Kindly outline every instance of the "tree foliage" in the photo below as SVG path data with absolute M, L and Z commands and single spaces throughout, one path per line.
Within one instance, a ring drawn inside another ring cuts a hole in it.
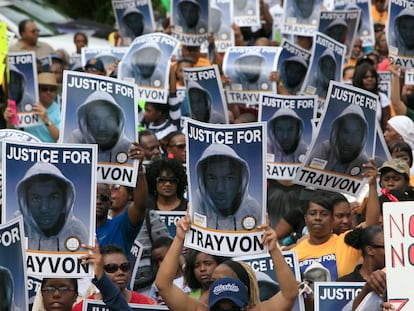
M 68 15 L 75 19 L 78 18 L 87 19 L 112 25 L 114 25 L 115 21 L 114 13 L 112 7 L 111 0 L 73 0 L 69 1 L 65 0 L 49 0 L 48 2 L 53 5 L 62 9 Z M 166 11 L 162 4 L 160 0 L 152 0 L 152 5 L 154 10 L 158 10 L 164 18 L 165 17 Z

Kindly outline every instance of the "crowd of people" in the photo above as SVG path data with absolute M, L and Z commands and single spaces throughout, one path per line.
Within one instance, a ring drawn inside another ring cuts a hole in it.
M 96 195 L 96 242 L 94 246 L 82 245 L 91 252 L 82 258 L 84 264 L 94 264 L 94 279 L 82 288 L 74 278 L 44 278 L 31 310 L 51 310 L 59 305 L 62 310 L 82 310 L 82 299 L 103 300 L 111 310 L 129 310 L 127 303 L 164 304 L 171 310 L 291 310 L 299 293 L 305 297 L 306 310 L 314 310 L 313 287 L 317 281 L 366 282 L 350 309 L 355 310 L 370 292 L 377 293 L 378 310 L 392 310 L 386 299 L 386 282 L 382 206 L 383 202 L 414 201 L 414 96 L 412 85 L 403 83 L 403 69 L 389 59 L 384 29 L 386 25 L 386 0 L 371 0 L 375 26 L 375 45 L 362 47 L 361 39 L 357 38 L 343 71 L 343 82 L 378 95 L 376 118 L 392 158 L 379 165 L 374 159 L 360 158 L 363 169 L 360 175 L 368 179 L 369 188 L 365 200 L 351 199 L 339 193 L 306 188 L 287 180 L 268 180 L 266 208 L 269 220 L 256 228 L 263 231 L 262 243 L 267 246 L 278 282 L 273 282 L 272 292 L 264 299 L 265 286 L 260 286 L 259 275 L 243 262 L 184 248 L 184 238 L 192 223 L 188 214 L 176 223 L 176 236 L 172 237 L 156 211 L 187 211 L 189 202 L 186 168 L 186 134 L 182 129 L 181 116 L 189 117 L 188 99 L 177 95 L 177 89 L 184 87 L 183 69 L 217 64 L 221 74 L 223 57 L 214 47 L 214 37 L 211 33 L 208 39 L 209 53 L 203 54 L 200 46 L 180 45 L 180 53 L 171 60 L 170 77 L 158 77 L 170 84 L 168 101 L 163 104 L 148 102 L 140 103 L 139 141 L 133 142 L 122 136 L 124 147 L 129 148 L 129 159 L 140 162 L 135 188 L 112 184 L 98 184 Z M 243 219 L 257 204 L 239 180 L 251 174 L 242 159 L 225 145 L 211 144 L 201 156 L 197 169 L 204 178 L 199 182 L 204 186 L 194 195 L 196 208 L 205 210 L 211 228 L 229 230 L 243 230 L 234 215 L 239 213 Z M 56 50 L 39 39 L 39 31 L 34 20 L 24 20 L 19 23 L 20 40 L 9 48 L 9 52 L 34 51 L 37 58 L 51 56 L 52 63 L 47 73 L 38 65 L 39 102 L 33 104 L 33 112 L 43 121 L 38 125 L 21 129 L 36 136 L 43 142 L 57 142 L 60 134 L 62 76 L 65 69 L 117 78 L 118 59 L 108 64 L 97 58 L 89 59 L 84 66 L 71 66 L 71 58 L 66 51 Z M 295 133 L 303 131 L 303 122 L 293 111 L 280 109 L 269 122 L 273 130 L 271 147 L 276 148 L 280 162 L 294 162 L 306 152 L 306 146 L 298 145 Z M 272 16 L 264 0 L 259 0 L 262 22 L 260 29 L 232 25 L 235 44 L 241 46 L 259 45 L 278 46 L 272 38 Z M 111 124 L 114 119 L 124 117 L 122 111 L 108 93 L 100 92 L 84 104 L 84 110 L 106 109 L 105 122 Z M 228 104 L 228 123 L 258 122 L 258 108 L 242 104 Z M 275 83 L 279 94 L 290 96 L 299 95 L 298 83 L 287 80 L 288 75 L 272 72 L 266 83 Z M 132 270 L 128 255 L 135 239 L 144 247 L 133 287 L 129 287 Z M 296 250 L 303 282 L 296 281 L 280 250 Z M 16 70 L 3 95 L 7 94 L 21 106 L 29 100 L 23 90 L 15 90 Z M 238 200 L 237 210 L 218 199 L 214 188 L 225 180 L 233 180 L 226 189 L 228 201 Z M 389 71 L 392 76 L 390 98 L 379 90 L 380 71 Z M 14 110 L 5 104 L 2 108 L 2 128 L 13 128 Z M 75 33 L 74 40 L 77 57 L 88 44 L 88 37 L 83 33 Z M 339 132 L 323 152 L 337 152 L 343 157 L 348 156 L 339 146 L 341 140 Z M 295 44 L 311 52 L 312 37 L 295 36 Z M 72 134 L 74 143 L 99 143 L 95 137 L 86 142 L 80 128 Z M 169 34 L 174 25 L 168 24 L 168 17 L 157 30 Z M 146 63 L 151 55 L 136 54 L 136 62 Z M 85 120 L 93 132 L 99 130 L 99 125 Z M 230 82 L 222 75 L 222 82 L 224 87 Z M 223 161 L 223 157 L 232 158 L 230 165 Z M 24 191 L 23 179 L 17 191 Z M 301 73 L 308 67 L 299 63 Z M 181 0 L 189 5 L 198 1 Z M 116 44 L 122 44 L 118 34 Z M 322 259 L 330 256 L 328 263 Z M 1 280 L 6 280 L 6 276 L 0 275 Z M 342 172 L 348 174 L 347 167 Z

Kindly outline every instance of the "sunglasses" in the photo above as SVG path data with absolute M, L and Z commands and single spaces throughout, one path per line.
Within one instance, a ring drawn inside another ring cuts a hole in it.
M 186 144 L 177 144 L 173 145 L 170 145 L 170 147 L 175 147 L 179 149 L 185 149 L 186 148 Z
M 107 202 L 111 199 L 110 198 L 108 195 L 102 194 L 100 194 L 95 197 L 100 200 L 102 202 Z
M 178 178 L 174 177 L 169 178 L 167 177 L 157 177 L 156 180 L 157 183 L 164 183 L 164 184 L 168 182 L 171 183 L 177 184 L 179 182 Z
M 48 286 L 44 286 L 46 287 L 41 288 L 42 293 L 50 295 L 54 294 L 57 290 L 60 294 L 68 294 L 75 291 L 75 289 L 71 287 L 64 286 L 60 287 Z
M 39 86 L 39 90 L 42 92 L 47 92 L 47 91 L 51 92 L 55 92 L 57 91 L 57 87 L 49 86 Z
M 120 270 L 124 272 L 129 272 L 130 270 L 130 262 L 125 262 L 121 264 L 120 265 L 112 263 L 104 265 L 104 270 L 108 273 L 114 273 L 118 271 L 118 269 L 122 269 Z

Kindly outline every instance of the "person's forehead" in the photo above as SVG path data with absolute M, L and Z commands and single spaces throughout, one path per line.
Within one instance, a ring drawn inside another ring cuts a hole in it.
M 329 210 L 325 208 L 321 205 L 318 204 L 311 201 L 309 202 L 308 211 L 312 210 L 319 211 L 325 211 L 330 212 Z
M 44 285 L 47 286 L 51 285 L 60 286 L 65 286 L 69 285 L 71 286 L 73 285 L 73 281 L 71 279 L 63 278 L 54 278 L 46 280 Z
M 127 261 L 127 259 L 125 255 L 120 253 L 113 253 L 109 254 L 104 254 L 103 256 L 103 260 L 105 264 L 110 263 L 122 263 L 126 261 Z
M 178 134 L 176 135 L 171 139 L 170 144 L 180 143 L 183 142 L 185 143 L 185 135 L 183 134 Z
M 103 184 L 98 184 L 97 187 L 97 193 L 101 194 L 103 193 L 110 194 L 110 190 L 108 186 Z
M 346 202 L 340 202 L 334 205 L 334 212 L 337 213 L 347 213 L 351 211 L 351 209 L 348 203 Z
M 30 21 L 28 21 L 25 26 L 25 31 L 31 30 L 38 27 L 36 25 L 34 22 Z
M 144 147 L 148 147 L 152 145 L 156 144 L 158 145 L 159 143 L 157 139 L 154 135 L 146 135 L 141 137 L 141 143 Z

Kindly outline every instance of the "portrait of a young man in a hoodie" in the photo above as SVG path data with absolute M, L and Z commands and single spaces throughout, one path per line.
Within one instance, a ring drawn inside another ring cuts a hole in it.
M 31 111 L 32 107 L 35 103 L 35 98 L 30 93 L 26 91 L 27 86 L 26 83 L 26 77 L 15 65 L 11 64 L 9 66 L 10 73 L 8 87 L 8 98 L 15 101 L 18 112 L 24 112 Z
M 268 122 L 268 130 L 267 153 L 274 155 L 274 162 L 291 163 L 298 163 L 303 161 L 307 151 L 307 145 L 302 139 L 304 127 L 303 120 L 299 117 L 295 111 L 289 108 L 282 108 L 277 110 Z
M 126 155 L 131 145 L 131 140 L 124 134 L 125 118 L 125 114 L 123 110 L 111 95 L 105 92 L 100 91 L 96 91 L 88 96 L 84 102 L 77 110 L 77 114 L 78 128 L 73 131 L 68 139 L 68 143 L 94 144 L 98 144 L 98 162 L 102 162 L 125 163 L 127 159 Z
M 361 107 L 351 103 L 333 122 L 332 121 L 329 140 L 323 141 L 322 144 L 316 144 L 313 148 L 313 152 L 309 158 L 310 162 L 315 158 L 327 161 L 326 166 L 323 168 L 326 170 L 349 175 L 354 176 L 362 177 L 362 165 L 368 162 L 369 158 L 365 152 L 365 146 L 367 141 L 368 129 L 368 125 Z
M 67 178 L 63 174 L 57 167 L 49 163 L 38 162 L 28 169 L 23 177 L 16 186 L 16 190 L 20 213 L 23 215 L 25 235 L 28 239 L 28 249 L 32 250 L 55 251 L 68 251 L 65 244 L 68 237 L 77 237 L 81 243 L 88 243 L 88 232 L 85 224 L 75 217 L 73 210 L 76 196 L 74 184 Z
M 193 207 L 195 214 L 204 215 L 206 220 L 206 227 L 221 230 L 249 230 L 253 229 L 260 223 L 262 215 L 262 211 L 258 201 L 249 194 L 250 170 L 248 163 L 243 159 L 229 146 L 222 144 L 213 144 L 205 149 L 196 165 L 198 188 L 195 195 L 195 199 Z
M 145 28 L 145 18 L 143 12 L 141 12 L 138 8 L 134 7 L 130 7 L 125 10 L 122 15 L 122 25 L 123 35 L 132 39 L 132 40 L 137 37 L 143 34 L 144 34 Z

